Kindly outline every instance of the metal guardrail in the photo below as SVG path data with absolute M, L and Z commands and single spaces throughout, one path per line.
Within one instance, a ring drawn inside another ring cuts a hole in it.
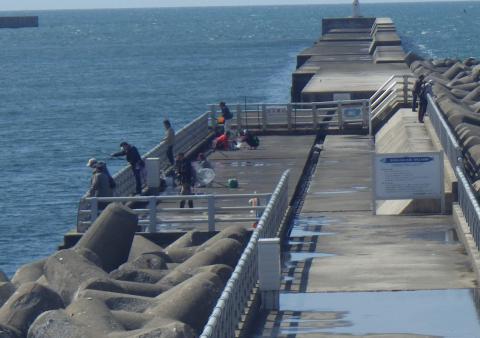
M 374 119 L 380 119 L 391 111 L 398 104 L 408 105 L 413 101 L 412 93 L 415 77 L 408 75 L 392 75 L 371 97 L 369 101 L 370 109 L 371 109 L 369 118 L 370 124 L 369 130 L 373 133 L 372 126 Z
M 149 232 L 158 232 L 162 224 L 179 224 L 183 223 L 194 224 L 208 224 L 208 231 L 215 231 L 215 225 L 219 222 L 256 222 L 260 218 L 255 215 L 250 215 L 250 211 L 260 215 L 265 208 L 272 195 L 271 193 L 254 193 L 252 194 L 227 194 L 205 195 L 147 196 L 115 197 L 95 197 L 85 198 L 86 202 L 90 205 L 90 209 L 82 210 L 82 214 L 91 218 L 87 221 L 80 222 L 81 229 L 87 229 L 95 220 L 98 216 L 99 212 L 98 206 L 101 202 L 105 203 L 118 202 L 122 203 L 131 202 L 135 202 L 146 206 L 142 208 L 132 208 L 133 212 L 139 215 L 139 225 Z M 200 207 L 190 208 L 157 207 L 159 202 L 177 202 L 184 200 L 193 200 L 197 203 L 204 204 Z M 189 218 L 167 218 L 166 214 L 173 213 L 189 214 Z M 256 207 L 248 204 L 249 199 L 257 199 Z M 233 200 L 236 201 L 234 206 L 221 206 L 224 204 Z M 219 212 L 223 215 L 227 213 L 226 217 L 218 217 Z
M 452 132 L 450 127 L 440 111 L 433 98 L 428 93 L 427 97 L 428 101 L 427 112 L 430 118 L 430 120 L 440 141 L 445 152 L 446 153 L 452 167 L 454 168 L 458 165 L 462 155 L 461 149 L 458 143 L 456 138 Z
M 288 185 L 289 171 L 286 171 L 282 176 L 269 202 L 238 263 L 214 309 L 200 337 L 203 338 L 219 338 L 234 337 L 236 328 L 241 319 L 242 314 L 250 297 L 252 291 L 256 284 L 258 279 L 257 252 L 258 240 L 261 238 L 269 238 L 275 236 L 288 208 Z
M 176 132 L 175 143 L 175 152 L 185 152 L 192 148 L 193 146 L 198 144 L 209 135 L 208 114 L 204 113 L 181 129 Z M 130 165 L 126 165 L 117 173 L 113 177 L 116 184 L 114 195 L 122 197 L 132 195 L 135 191 L 135 180 Z M 155 157 L 156 158 L 160 158 L 161 167 L 167 168 L 170 164 L 166 155 L 167 145 L 163 142 L 159 143 L 159 144 L 142 156 L 143 159 Z M 80 199 L 77 218 L 77 228 L 83 222 L 89 220 L 83 218 L 85 215 L 84 210 L 91 210 L 86 198 L 86 194 Z
M 477 249 L 480 249 L 480 207 L 477 200 L 465 175 L 461 167 L 456 165 L 455 171 L 458 181 L 458 201 L 471 232 L 474 238 Z
M 316 102 L 294 103 L 260 103 L 234 104 L 230 105 L 232 113 L 235 113 L 233 121 L 237 128 L 258 129 L 263 131 L 283 129 L 289 130 L 304 129 L 309 129 L 316 130 L 322 127 L 336 127 L 341 130 L 347 125 L 358 125 L 365 129 L 368 128 L 369 111 L 368 100 L 344 100 L 340 101 Z M 213 124 L 215 124 L 216 118 L 219 110 L 217 105 L 209 105 L 209 109 L 208 113 Z

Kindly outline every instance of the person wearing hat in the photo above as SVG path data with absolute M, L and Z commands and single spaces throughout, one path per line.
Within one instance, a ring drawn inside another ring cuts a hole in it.
M 180 195 L 192 195 L 192 187 L 195 183 L 195 173 L 190 161 L 185 157 L 184 153 L 179 152 L 176 157 L 175 169 L 176 177 L 180 184 L 181 188 Z M 189 199 L 188 204 L 189 208 L 193 208 L 193 200 Z M 180 208 L 185 208 L 185 200 L 181 200 L 180 204 Z
M 97 159 L 95 158 L 90 158 L 87 163 L 87 167 L 94 169 L 97 167 L 101 167 L 104 173 L 108 176 L 109 182 L 110 187 L 113 189 L 116 187 L 116 183 L 109 171 L 105 162 L 103 161 L 97 161 Z
M 145 166 L 145 164 L 140 155 L 136 147 L 127 143 L 127 142 L 120 143 L 121 151 L 111 154 L 112 157 L 126 156 L 126 160 L 131 166 L 132 171 L 135 179 L 136 185 L 136 194 L 140 195 L 142 191 L 142 187 L 141 172 Z
M 418 98 L 422 87 L 424 83 L 424 75 L 420 75 L 416 81 L 413 88 L 412 93 L 413 97 L 412 110 L 414 112 L 416 111 L 417 103 L 417 98 Z
M 423 84 L 420 91 L 419 96 L 419 104 L 418 119 L 419 123 L 424 123 L 424 117 L 426 113 L 428 102 L 428 95 L 434 96 L 433 95 L 432 88 L 433 84 L 433 80 L 429 80 L 428 82 Z
M 224 129 L 224 133 L 227 133 L 230 129 L 230 121 L 233 117 L 233 115 L 230 111 L 228 107 L 225 102 L 223 102 L 223 101 L 219 103 L 219 105 L 223 119 Z
M 113 197 L 113 189 L 111 186 L 109 176 L 105 171 L 106 170 L 106 166 L 99 165 L 99 162 L 91 161 L 93 162 L 91 164 L 89 160 L 89 167 L 93 167 L 93 170 L 90 187 L 88 194 L 89 197 Z M 98 202 L 98 207 L 101 211 L 110 203 L 108 202 Z

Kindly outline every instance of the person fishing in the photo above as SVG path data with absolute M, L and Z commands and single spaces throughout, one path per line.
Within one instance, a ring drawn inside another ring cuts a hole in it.
M 180 195 L 192 195 L 192 187 L 195 183 L 195 173 L 190 161 L 186 159 L 184 153 L 180 152 L 182 153 L 177 154 L 176 158 L 175 169 L 176 177 L 180 184 L 181 188 Z M 189 199 L 188 204 L 189 208 L 193 208 L 193 200 Z M 180 204 L 180 208 L 185 208 L 185 200 L 181 200 Z
M 415 82 L 412 92 L 413 98 L 412 107 L 412 111 L 415 112 L 416 111 L 417 103 L 417 99 L 419 98 L 420 92 L 424 83 L 424 75 L 420 75 L 418 79 Z
M 225 133 L 229 132 L 230 128 L 230 121 L 233 117 L 233 115 L 228 107 L 225 102 L 223 102 L 223 101 L 219 103 L 219 105 L 223 119 L 224 129 L 224 133 Z
M 172 166 L 175 162 L 174 153 L 175 133 L 173 129 L 169 120 L 164 120 L 163 122 L 165 130 L 165 136 L 163 140 L 162 141 L 167 145 L 167 149 L 166 154 L 169 161 Z
M 432 88 L 433 84 L 433 80 L 429 80 L 428 82 L 423 84 L 420 91 L 419 96 L 419 104 L 418 119 L 419 123 L 424 123 L 424 116 L 425 116 L 428 104 L 428 97 L 429 93 L 432 97 L 433 95 Z
M 107 167 L 107 164 L 103 161 L 97 161 L 97 159 L 95 158 L 90 158 L 87 162 L 87 167 L 94 169 L 98 167 L 101 167 L 103 172 L 108 176 L 108 178 L 109 184 L 111 189 L 114 189 L 116 187 L 116 183 L 112 176 L 111 175 Z
M 121 151 L 111 154 L 112 157 L 126 156 L 126 160 L 131 166 L 132 171 L 135 179 L 136 185 L 136 194 L 140 195 L 142 191 L 142 178 L 141 180 L 142 173 L 141 173 L 145 166 L 145 164 L 140 155 L 136 147 L 124 141 L 120 145 Z

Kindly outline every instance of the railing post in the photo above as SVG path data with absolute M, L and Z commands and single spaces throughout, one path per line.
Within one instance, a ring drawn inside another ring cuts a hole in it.
M 262 129 L 264 132 L 267 128 L 267 120 L 266 105 L 264 104 L 262 104 Z
M 342 104 L 343 103 L 339 102 L 337 108 L 337 114 L 338 118 L 339 130 L 343 130 L 343 117 Z
M 318 129 L 318 114 L 316 105 L 313 105 L 312 109 L 313 121 L 313 127 L 315 130 Z
M 267 239 L 259 239 L 258 244 L 258 258 L 259 287 L 261 294 L 261 308 L 267 310 L 279 310 L 279 292 L 281 281 L 280 247 L 280 238 L 269 238 Z
M 91 198 L 91 223 L 93 224 L 98 216 L 98 201 L 96 197 L 92 197 L 94 198 Z
M 215 231 L 215 199 L 213 195 L 209 195 L 207 199 L 208 205 L 208 230 L 211 231 Z
M 408 80 L 409 76 L 408 75 L 404 75 L 403 78 L 403 91 L 404 105 L 407 106 L 408 106 Z
M 210 117 L 211 127 L 214 128 L 217 126 L 216 111 L 216 105 L 210 105 Z
M 292 128 L 292 106 L 291 104 L 287 104 L 287 126 L 288 130 L 291 130 Z
M 368 125 L 369 131 L 369 136 L 372 136 L 373 131 L 372 128 L 373 128 L 372 123 L 373 118 L 372 115 L 372 110 L 371 103 L 369 100 L 368 107 L 368 121 L 369 127 Z
M 151 196 L 148 201 L 149 217 L 149 219 L 148 232 L 152 233 L 156 232 L 156 222 L 157 224 L 156 215 L 156 198 L 155 196 Z
M 239 104 L 238 103 L 236 109 L 237 113 L 237 117 L 236 115 L 237 121 L 237 129 L 243 129 L 242 126 L 242 122 L 241 109 L 241 105 Z

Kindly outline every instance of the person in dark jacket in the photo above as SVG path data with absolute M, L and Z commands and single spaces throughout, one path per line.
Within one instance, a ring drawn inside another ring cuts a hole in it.
M 189 160 L 185 158 L 184 153 L 179 153 L 176 157 L 175 169 L 176 177 L 180 184 L 181 188 L 180 195 L 192 195 L 191 187 L 195 184 L 195 175 L 194 170 Z M 188 204 L 189 208 L 193 208 L 193 200 L 188 200 Z M 185 200 L 180 201 L 180 208 L 184 208 L 185 204 Z
M 142 191 L 142 187 L 141 172 L 145 165 L 145 164 L 140 155 L 136 147 L 127 143 L 128 142 L 121 142 L 120 146 L 122 150 L 118 152 L 111 154 L 112 157 L 126 156 L 126 160 L 131 166 L 132 171 L 135 178 L 136 186 L 136 194 L 140 195 Z
M 427 109 L 428 101 L 428 97 L 429 93 L 432 97 L 433 95 L 432 88 L 433 84 L 432 80 L 427 81 L 429 82 L 423 84 L 420 90 L 419 97 L 419 103 L 418 120 L 420 123 L 424 123 L 424 117 Z
M 223 101 L 219 103 L 219 108 L 220 106 L 222 116 L 224 121 L 224 133 L 227 133 L 230 129 L 230 121 L 233 117 L 233 115 L 230 111 L 228 107 L 225 102 L 224 103 Z
M 417 103 L 417 99 L 419 98 L 420 92 L 424 83 L 424 75 L 420 75 L 418 79 L 416 81 L 414 85 L 412 93 L 413 97 L 412 110 L 414 112 L 416 111 Z
M 162 141 L 167 145 L 167 149 L 166 154 L 169 161 L 171 165 L 174 165 L 174 151 L 173 151 L 175 140 L 175 132 L 173 129 L 169 120 L 164 120 L 163 122 L 165 130 L 165 136 L 163 140 Z

